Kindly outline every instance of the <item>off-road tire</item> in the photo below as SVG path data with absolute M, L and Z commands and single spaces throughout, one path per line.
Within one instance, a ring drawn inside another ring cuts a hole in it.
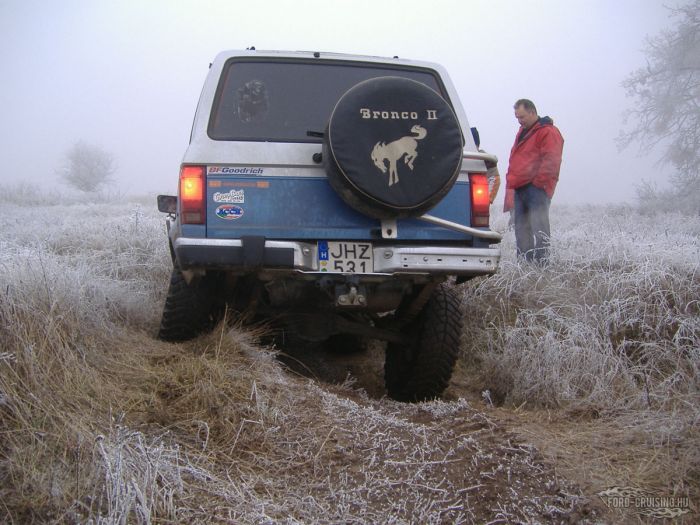
M 212 328 L 218 319 L 221 306 L 217 300 L 217 293 L 211 279 L 199 281 L 191 285 L 186 282 L 180 270 L 176 266 L 172 271 L 169 287 L 162 315 L 158 338 L 164 341 L 175 342 L 189 340 Z
M 441 285 L 435 289 L 430 299 L 418 317 L 410 333 L 413 343 L 409 345 L 394 343 L 387 344 L 385 367 L 385 383 L 388 395 L 392 398 L 401 401 L 415 402 L 439 398 L 447 387 L 457 359 L 462 328 L 462 316 L 459 297 L 454 289 Z

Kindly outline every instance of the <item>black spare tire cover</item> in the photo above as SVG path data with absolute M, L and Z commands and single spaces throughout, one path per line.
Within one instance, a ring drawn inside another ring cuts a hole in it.
M 401 218 L 421 215 L 436 205 L 451 188 L 458 176 L 462 160 L 463 138 L 459 122 L 451 107 L 437 92 L 420 82 L 400 77 L 379 77 L 359 83 L 350 89 L 340 98 L 331 115 L 324 135 L 323 162 L 330 184 L 345 202 L 361 213 L 376 218 Z

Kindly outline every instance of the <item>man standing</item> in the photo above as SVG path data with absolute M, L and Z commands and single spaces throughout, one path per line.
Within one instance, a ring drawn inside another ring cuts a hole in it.
M 539 117 L 534 103 L 526 99 L 520 99 L 514 104 L 515 116 L 520 125 L 514 144 L 511 150 L 506 180 L 506 200 L 510 192 L 513 196 L 514 225 L 518 255 L 528 261 L 543 263 L 548 260 L 550 231 L 549 216 L 549 207 L 559 176 L 564 139 L 549 117 Z

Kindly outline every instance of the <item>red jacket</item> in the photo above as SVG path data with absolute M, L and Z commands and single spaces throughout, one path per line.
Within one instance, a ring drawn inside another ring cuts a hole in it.
M 506 176 L 506 199 L 504 212 L 512 208 L 512 203 L 509 198 L 509 192 L 512 199 L 512 191 L 529 183 L 544 190 L 551 200 L 558 180 L 564 140 L 561 134 L 549 117 L 543 117 L 530 128 L 523 139 L 518 143 L 518 138 L 524 129 L 521 127 L 511 150 L 508 169 Z

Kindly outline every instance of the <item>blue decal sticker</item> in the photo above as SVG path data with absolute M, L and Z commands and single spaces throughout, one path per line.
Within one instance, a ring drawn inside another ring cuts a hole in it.
M 329 259 L 329 255 L 328 242 L 326 241 L 319 241 L 318 244 L 318 256 L 320 261 L 328 261 Z
M 222 205 L 216 208 L 215 213 L 218 218 L 226 220 L 234 220 L 238 219 L 243 216 L 244 210 L 240 206 L 232 205 Z

